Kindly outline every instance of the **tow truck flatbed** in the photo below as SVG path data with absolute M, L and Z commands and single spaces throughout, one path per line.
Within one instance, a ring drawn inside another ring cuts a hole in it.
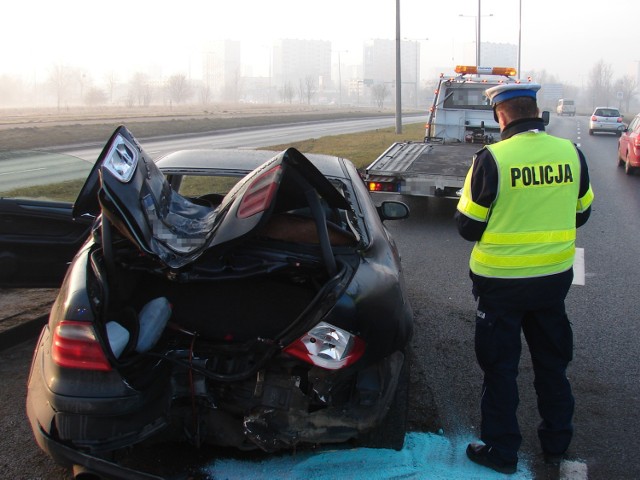
M 367 182 L 371 191 L 383 191 L 418 196 L 432 196 L 452 198 L 458 198 L 458 191 L 462 188 L 466 174 L 471 165 L 473 155 L 482 148 L 483 144 L 464 143 L 460 142 L 452 143 L 397 142 L 392 145 L 372 163 L 365 170 Z M 377 188 L 372 188 L 371 182 L 379 184 Z

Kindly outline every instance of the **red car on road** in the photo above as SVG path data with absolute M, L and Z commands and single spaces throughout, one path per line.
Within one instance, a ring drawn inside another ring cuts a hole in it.
M 619 139 L 618 146 L 618 165 L 620 166 L 624 165 L 626 174 L 633 174 L 640 166 L 640 115 L 638 113 L 623 132 Z

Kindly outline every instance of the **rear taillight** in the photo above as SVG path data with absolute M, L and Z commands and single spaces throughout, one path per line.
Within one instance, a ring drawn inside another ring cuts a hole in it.
M 622 123 L 623 120 L 622 117 L 618 117 L 617 119 L 617 123 Z
M 637 136 L 634 140 L 634 144 L 633 144 L 635 148 L 640 148 L 640 136 Z
M 107 371 L 111 370 L 111 366 L 107 359 L 104 351 L 96 336 L 95 332 L 91 324 L 85 322 L 67 321 L 61 321 L 58 326 L 54 329 L 52 351 L 52 358 L 56 364 L 62 367 L 90 370 Z
M 375 182 L 371 181 L 373 182 L 368 182 L 368 187 L 369 191 L 374 192 L 398 192 L 398 185 L 393 182 Z
M 592 115 L 591 120 L 592 121 L 597 121 L 597 117 L 594 115 Z
M 277 188 L 277 181 L 281 171 L 281 166 L 279 165 L 256 177 L 248 188 L 242 199 L 237 215 L 240 218 L 246 218 L 267 209 Z
M 325 322 L 321 322 L 291 344 L 284 348 L 284 352 L 313 365 L 330 370 L 336 370 L 351 365 L 361 358 L 365 350 L 365 344 L 363 340 L 347 331 Z

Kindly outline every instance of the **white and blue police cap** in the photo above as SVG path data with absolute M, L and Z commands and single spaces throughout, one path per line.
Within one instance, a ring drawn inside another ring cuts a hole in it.
M 488 98 L 492 106 L 495 106 L 507 100 L 519 97 L 529 97 L 535 100 L 537 91 L 541 88 L 541 84 L 529 83 L 508 83 L 502 84 L 490 88 L 485 91 L 485 94 Z

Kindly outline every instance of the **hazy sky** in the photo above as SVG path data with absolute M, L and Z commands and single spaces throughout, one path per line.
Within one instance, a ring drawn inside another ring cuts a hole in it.
M 180 72 L 200 76 L 200 53 L 206 40 L 230 38 L 243 41 L 243 64 L 249 55 L 257 58 L 254 73 L 266 75 L 272 39 L 289 38 L 330 40 L 335 51 L 342 51 L 342 64 L 361 61 L 361 41 L 374 38 L 395 39 L 395 0 L 179 0 L 111 0 L 102 2 L 83 0 L 18 0 L 3 5 L 3 23 L 0 33 L 2 57 L 0 73 L 18 73 L 41 80 L 54 64 L 87 68 L 96 80 L 107 71 L 121 70 L 123 79 L 135 68 L 142 70 L 150 64 L 162 65 L 164 74 Z M 583 0 L 522 0 L 522 70 L 544 70 L 576 85 L 586 84 L 590 69 L 600 60 L 611 65 L 615 78 L 637 72 L 640 53 L 635 53 L 635 34 L 640 11 L 640 0 L 616 0 L 609 11 L 602 3 Z M 401 37 L 421 41 L 423 77 L 428 68 L 474 62 L 475 19 L 478 12 L 478 0 L 401 0 Z M 482 0 L 481 34 L 483 41 L 518 44 L 520 0 Z M 631 46 L 633 53 L 625 53 L 626 46 Z

